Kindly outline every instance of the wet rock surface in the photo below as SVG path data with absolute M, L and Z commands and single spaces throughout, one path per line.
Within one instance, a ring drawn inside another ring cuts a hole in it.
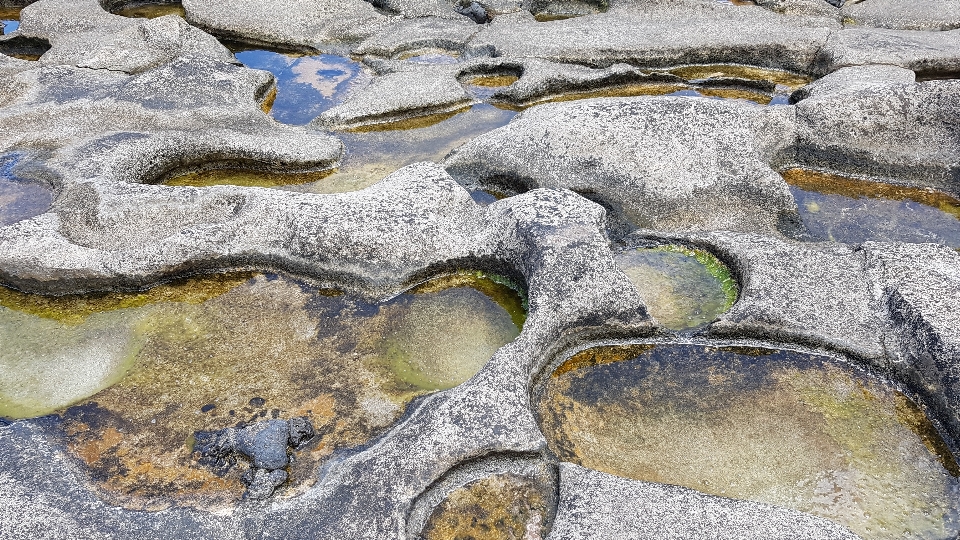
M 801 395 L 822 408 L 840 390 L 855 405 L 815 423 L 811 411 L 768 415 L 804 421 L 740 422 L 801 440 L 792 465 L 814 463 L 838 443 L 850 463 L 872 463 L 850 437 L 879 432 L 888 457 L 923 456 L 898 469 L 909 502 L 928 493 L 933 476 L 953 484 L 960 441 L 960 256 L 952 239 L 960 170 L 958 115 L 960 52 L 955 2 L 783 0 L 384 2 L 189 0 L 171 10 L 120 2 L 0 1 L 0 436 L 0 535 L 4 538 L 449 538 L 885 538 L 884 534 L 948 540 L 956 535 L 956 504 L 899 521 L 903 508 L 840 515 L 820 510 L 837 502 L 886 500 L 889 472 L 834 479 L 812 506 L 765 494 L 723 493 L 695 481 L 633 474 L 646 463 L 635 454 L 658 431 L 627 413 L 615 419 L 630 445 L 580 443 L 612 456 L 610 468 L 563 452 L 542 420 L 541 391 L 563 360 L 592 343 L 614 341 L 725 350 L 739 358 L 764 350 L 832 358 L 844 369 L 830 377 L 806 376 Z M 663 408 L 683 397 L 682 377 L 665 370 L 655 393 L 623 392 L 622 411 Z M 718 411 L 762 394 L 769 412 L 784 404 L 782 378 L 758 377 L 748 391 L 736 386 Z M 715 460 L 771 444 L 761 435 L 721 437 Z M 737 377 L 689 354 L 691 372 L 720 388 Z M 699 430 L 662 429 L 670 435 L 700 435 L 737 422 L 717 411 Z M 663 473 L 706 462 L 652 452 Z M 737 481 L 763 476 L 764 466 L 720 467 Z M 623 358 L 567 372 L 624 366 Z M 592 416 L 586 405 L 567 410 L 571 419 Z M 844 380 L 861 368 L 868 385 Z M 840 427 L 853 408 L 863 422 Z M 896 446 L 891 432 L 915 438 Z M 901 529 L 862 526 L 872 519 Z M 768 479 L 790 483 L 786 471 Z

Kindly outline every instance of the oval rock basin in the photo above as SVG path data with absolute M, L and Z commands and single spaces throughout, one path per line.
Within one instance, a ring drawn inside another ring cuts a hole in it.
M 562 460 L 632 479 L 678 485 L 721 496 L 765 502 L 815 514 L 842 524 L 865 539 L 954 539 L 960 531 L 960 492 L 957 463 L 932 424 L 916 404 L 890 384 L 830 358 L 784 350 L 706 347 L 694 345 L 641 345 L 601 345 L 570 356 L 546 379 L 538 396 L 538 415 L 550 449 Z
M 960 200 L 950 195 L 932 190 L 883 183 L 801 169 L 790 169 L 782 172 L 798 204 L 803 224 L 814 239 L 853 243 L 876 241 L 921 243 L 930 242 L 960 248 Z
M 56 412 L 68 448 L 89 471 L 109 500 L 133 507 L 157 508 L 173 503 L 208 506 L 232 502 L 243 492 L 240 466 L 219 475 L 199 465 L 192 451 L 192 434 L 273 418 L 307 417 L 320 436 L 299 452 L 290 467 L 290 495 L 314 480 L 316 467 L 334 452 L 364 444 L 394 423 L 414 397 L 460 384 L 479 370 L 498 348 L 517 337 L 525 316 L 522 297 L 498 278 L 472 271 L 434 279 L 378 304 L 286 276 L 255 274 L 218 275 L 158 286 L 143 293 L 49 298 L 0 289 L 0 417 L 25 418 Z
M 637 288 L 650 312 L 661 324 L 670 329 L 681 330 L 696 328 L 705 325 L 730 308 L 737 299 L 737 287 L 726 266 L 713 256 L 705 251 L 670 245 L 653 248 L 629 249 L 614 255 L 618 265 Z
M 470 483 L 455 490 L 433 511 L 420 537 L 424 540 L 470 539 L 475 540 L 523 540 L 546 537 L 550 506 L 553 498 L 547 487 L 531 478 L 513 474 L 497 474 Z

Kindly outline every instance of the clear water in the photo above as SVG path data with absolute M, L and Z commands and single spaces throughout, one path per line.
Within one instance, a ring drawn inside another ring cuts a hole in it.
M 717 348 L 688 345 L 600 346 L 571 356 L 546 381 L 537 411 L 551 450 L 563 460 L 625 477 L 684 486 L 715 495 L 766 502 L 818 515 L 842 524 L 866 539 L 955 539 L 960 531 L 960 468 L 929 420 L 911 400 L 887 383 L 825 357 L 780 350 Z
M 421 536 L 425 540 L 471 539 L 476 540 L 527 540 L 546 538 L 547 518 L 549 514 L 548 503 L 552 498 L 546 487 L 531 478 L 510 474 L 499 474 L 472 482 L 453 491 L 432 513 Z
M 15 175 L 13 170 L 19 160 L 18 156 L 9 154 L 0 157 L 0 226 L 6 226 L 44 213 L 50 209 L 54 198 L 52 190 L 48 186 L 20 178 Z
M 114 14 L 133 18 L 155 18 L 170 15 L 175 15 L 182 18 L 185 17 L 185 11 L 181 3 L 177 2 L 173 3 L 144 3 L 130 4 L 117 10 L 113 11 Z
M 500 109 L 488 104 L 478 104 L 465 111 L 442 117 L 435 123 L 410 129 L 399 129 L 357 132 L 340 132 L 336 134 L 345 144 L 345 155 L 340 169 L 330 176 L 319 181 L 286 187 L 291 190 L 316 193 L 334 193 L 358 190 L 373 184 L 406 165 L 423 161 L 440 162 L 452 150 L 478 136 L 507 124 L 517 113 L 513 111 Z
M 70 449 L 112 501 L 134 507 L 155 508 L 174 502 L 207 506 L 233 502 L 243 492 L 238 473 L 221 477 L 198 465 L 192 458 L 190 440 L 194 431 L 213 430 L 270 417 L 307 416 L 324 435 L 318 444 L 301 453 L 290 471 L 292 492 L 314 481 L 316 466 L 337 450 L 362 444 L 394 423 L 412 398 L 459 384 L 479 370 L 499 347 L 517 337 L 525 316 L 521 296 L 489 276 L 473 272 L 437 278 L 384 302 L 374 303 L 286 276 L 242 274 L 211 276 L 155 287 L 147 292 L 65 297 L 42 297 L 0 288 L 0 417 L 19 418 L 58 413 Z
M 946 194 L 930 190 L 880 183 L 799 169 L 791 169 L 782 173 L 797 202 L 803 223 L 813 239 L 852 243 L 875 241 L 934 243 L 960 248 L 960 200 Z
M 269 71 L 277 78 L 277 94 L 270 111 L 271 115 L 279 122 L 295 125 L 307 124 L 321 113 L 339 103 L 345 96 L 353 84 L 362 78 L 363 70 L 361 64 L 346 57 L 329 54 L 323 54 L 311 56 L 288 54 L 266 50 L 243 50 L 235 52 L 236 58 L 247 67 Z
M 665 327 L 676 330 L 698 328 L 712 321 L 719 315 L 731 307 L 737 296 L 736 285 L 725 266 L 706 252 L 689 250 L 675 246 L 658 248 L 627 250 L 616 254 L 615 259 L 618 265 L 637 288 L 652 316 Z

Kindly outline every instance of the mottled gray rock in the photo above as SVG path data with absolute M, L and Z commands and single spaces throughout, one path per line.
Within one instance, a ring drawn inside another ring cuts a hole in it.
M 873 64 L 887 64 L 903 67 L 924 74 L 934 75 L 960 72 L 960 30 L 944 32 L 933 32 L 864 28 L 847 28 L 841 31 L 833 32 L 818 54 L 815 73 L 826 74 L 843 67 Z
M 896 82 L 877 84 L 871 81 L 876 74 L 883 73 L 902 80 L 908 78 L 907 74 L 887 69 L 871 68 L 838 73 L 827 81 L 818 83 L 823 92 L 813 91 L 810 97 L 797 104 L 797 161 L 806 166 L 848 173 L 895 179 L 902 183 L 934 188 L 960 195 L 960 127 L 956 120 L 960 112 L 960 81 Z M 862 72 L 863 81 L 856 80 Z
M 634 481 L 566 463 L 560 463 L 560 506 L 549 540 L 582 540 L 602 538 L 612 540 L 677 540 L 693 538 L 711 539 L 764 540 L 780 539 L 785 540 L 857 540 L 857 536 L 828 520 L 773 506 L 706 495 L 693 490 L 675 486 Z
M 371 3 L 360 0 L 187 0 L 183 2 L 189 22 L 216 35 L 254 45 L 269 45 L 313 49 L 325 43 L 350 42 L 366 38 L 389 23 L 389 18 L 377 12 Z
M 783 224 L 797 221 L 795 204 L 784 181 L 768 165 L 781 141 L 791 140 L 791 115 L 785 111 L 698 98 L 646 98 L 642 97 L 548 104 L 529 109 L 506 126 L 478 138 L 451 153 L 444 164 L 454 177 L 465 184 L 520 191 L 537 187 L 567 188 L 618 206 L 630 221 L 639 227 L 661 230 L 723 230 L 760 231 L 775 234 Z
M 443 65 L 397 64 L 398 70 L 376 77 L 369 85 L 352 92 L 339 104 L 323 112 L 311 125 L 342 129 L 388 123 L 425 116 L 456 111 L 472 104 L 474 100 L 459 83 L 451 66 Z
M 245 499 L 263 500 L 269 498 L 273 493 L 276 488 L 285 483 L 289 475 L 283 470 L 270 470 L 254 468 L 247 471 L 242 479 L 247 486 L 247 490 L 244 495 Z
M 885 355 L 883 336 L 889 326 L 881 313 L 880 302 L 867 278 L 865 255 L 855 247 L 832 243 L 803 243 L 749 234 L 713 233 L 697 238 L 729 264 L 737 276 L 740 287 L 738 302 L 709 327 L 711 334 L 725 337 L 758 338 L 778 342 L 792 342 L 835 350 L 872 362 L 879 362 Z
M 896 0 L 867 0 L 856 2 L 850 2 L 843 6 L 842 13 L 846 24 L 909 30 L 950 30 L 960 28 L 960 0 L 914 0 L 907 2 Z
M 838 21 L 841 17 L 840 10 L 828 0 L 757 0 L 756 3 L 762 7 L 784 15 L 799 16 L 826 17 L 832 18 Z
M 497 73 L 517 74 L 520 79 L 508 87 L 496 91 L 491 95 L 491 100 L 507 102 L 514 105 L 523 106 L 566 93 L 595 91 L 635 84 L 681 84 L 685 81 L 679 77 L 664 73 L 650 73 L 625 64 L 616 64 L 604 69 L 595 69 L 583 66 L 562 64 L 529 58 L 518 60 L 496 58 L 477 61 L 460 71 L 461 78 L 472 74 Z
M 343 148 L 339 141 L 315 130 L 278 124 L 262 111 L 260 104 L 274 84 L 271 74 L 203 57 L 181 57 L 163 66 L 134 76 L 106 70 L 86 70 L 66 66 L 25 69 L 14 74 L 7 83 L 0 84 L 0 102 L 8 105 L 0 110 L 0 122 L 8 128 L 0 131 L 0 152 L 20 151 L 30 159 L 40 160 L 58 177 L 42 179 L 61 185 L 84 179 L 99 178 L 115 181 L 154 182 L 182 170 L 239 165 L 270 170 L 330 168 L 335 165 Z
M 481 28 L 472 22 L 463 20 L 449 20 L 430 17 L 413 19 L 403 19 L 363 41 L 352 50 L 353 54 L 393 57 L 401 53 L 421 49 L 439 49 L 455 52 L 462 51 L 467 41 Z
M 712 10 L 705 7 L 698 11 L 662 10 L 648 13 L 625 10 L 544 23 L 519 22 L 490 25 L 473 38 L 466 48 L 469 54 L 515 57 L 534 57 L 558 62 L 607 67 L 615 63 L 626 63 L 640 67 L 663 67 L 687 64 L 716 63 L 738 63 L 803 72 L 810 71 L 817 53 L 832 32 L 829 28 L 799 27 L 789 18 L 758 8 L 746 9 L 716 4 Z
M 954 450 L 960 448 L 960 255 L 955 250 L 931 244 L 895 244 L 865 243 L 863 247 L 867 260 L 869 275 L 896 327 L 894 339 L 900 355 L 894 369 L 933 406 L 941 422 L 945 423 L 953 439 Z
M 871 65 L 843 68 L 811 83 L 799 89 L 791 95 L 791 101 L 796 102 L 810 97 L 819 98 L 834 95 L 843 95 L 850 92 L 899 84 L 908 84 L 916 82 L 916 74 L 911 70 L 891 65 Z
M 7 426 L 0 426 L 0 536 L 7 540 L 34 540 L 38 538 L 64 540 L 109 540 L 134 537 L 152 540 L 178 538 L 245 539 L 239 516 L 222 516 L 188 509 L 174 508 L 154 512 L 129 510 L 106 504 L 90 488 L 70 460 L 40 425 L 26 422 L 17 422 Z
M 234 60 L 232 54 L 213 37 L 189 25 L 181 17 L 169 16 L 152 19 L 132 19 L 107 13 L 96 0 L 41 0 L 22 10 L 19 35 L 48 40 L 53 47 L 40 59 L 44 65 L 63 65 L 137 73 L 165 64 L 181 56 L 204 56 L 226 62 Z

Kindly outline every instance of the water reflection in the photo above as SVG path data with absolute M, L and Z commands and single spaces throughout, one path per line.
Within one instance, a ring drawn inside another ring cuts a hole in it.
M 921 410 L 912 401 L 885 382 L 825 358 L 788 351 L 724 349 L 687 345 L 655 346 L 600 346 L 571 356 L 547 379 L 538 410 L 551 449 L 562 459 L 629 478 L 680 485 L 712 494 L 775 504 L 822 516 L 840 523 L 867 539 L 953 539 L 960 531 L 960 488 L 956 461 Z
M 423 161 L 439 162 L 451 151 L 475 137 L 507 124 L 517 113 L 485 104 L 478 104 L 464 112 L 447 117 L 434 124 L 412 129 L 366 131 L 362 132 L 341 132 L 336 134 L 345 145 L 345 153 L 340 170 L 321 181 L 284 188 L 296 191 L 319 193 L 336 193 L 357 190 L 372 185 L 398 169 L 410 164 Z
M 299 454 L 291 469 L 291 494 L 315 480 L 315 468 L 335 451 L 362 444 L 394 423 L 412 398 L 461 383 L 480 369 L 497 349 L 517 336 L 525 316 L 523 299 L 500 278 L 472 271 L 435 279 L 387 301 L 374 303 L 287 276 L 238 274 L 198 278 L 154 288 L 139 294 L 112 294 L 45 298 L 0 288 L 0 416 L 19 418 L 60 411 L 69 447 L 113 502 L 139 508 L 158 508 L 173 502 L 208 506 L 233 502 L 243 491 L 237 469 L 223 476 L 197 465 L 188 442 L 194 431 L 209 431 L 266 418 L 307 416 L 323 437 Z
M 20 17 L 20 12 L 22 8 L 18 7 L 6 7 L 0 6 L 0 35 L 4 34 L 8 34 L 18 29 Z
M 45 185 L 19 178 L 14 174 L 13 170 L 19 158 L 15 155 L 0 156 L 0 226 L 6 226 L 45 213 L 51 206 L 54 198 L 51 189 Z
M 257 50 L 240 50 L 235 52 L 236 58 L 247 67 L 270 71 L 276 77 L 278 86 L 276 97 L 272 104 L 271 114 L 277 121 L 288 124 L 301 125 L 307 124 L 321 113 L 340 102 L 351 87 L 363 72 L 362 67 L 359 63 L 345 57 L 328 54 L 309 56 L 289 54 L 259 49 Z
M 707 324 L 732 306 L 737 297 L 737 286 L 729 271 L 718 259 L 703 251 L 686 249 L 679 246 L 666 246 L 652 249 L 631 249 L 614 255 L 616 262 L 639 291 L 650 313 L 665 327 L 677 330 L 696 328 Z
M 804 225 L 815 239 L 851 243 L 858 243 L 866 241 L 929 242 L 960 248 L 960 200 L 946 194 L 931 190 L 875 182 L 800 169 L 790 169 L 782 173 L 796 199 Z

